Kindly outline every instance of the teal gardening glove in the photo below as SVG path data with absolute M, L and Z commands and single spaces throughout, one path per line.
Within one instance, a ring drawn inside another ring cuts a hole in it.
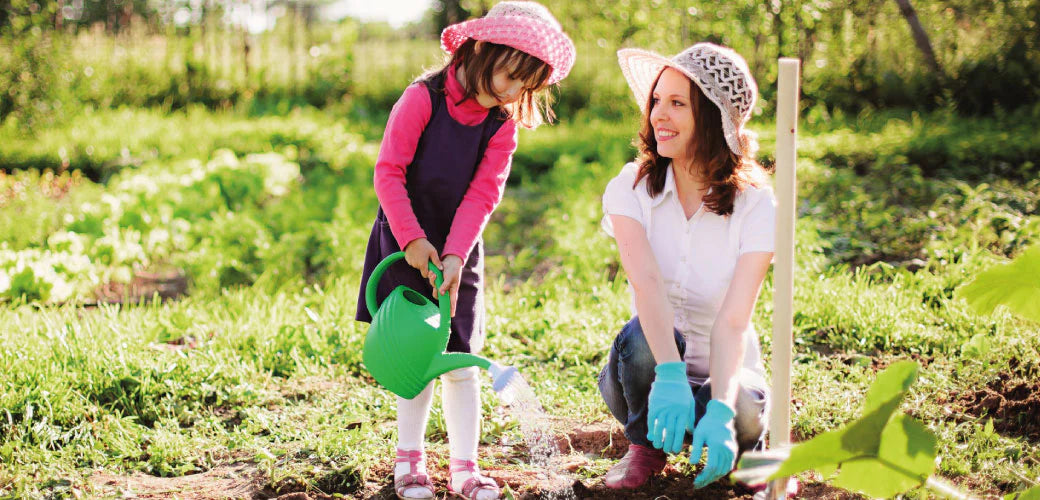
M 694 405 L 693 393 L 686 376 L 686 365 L 684 361 L 657 364 L 655 368 L 656 377 L 651 387 L 648 404 L 648 430 L 647 439 L 651 441 L 655 447 L 669 453 L 677 453 L 682 450 L 688 420 Z
M 734 410 L 720 400 L 713 399 L 707 403 L 706 412 L 694 428 L 689 462 L 694 465 L 700 462 L 702 448 L 708 447 L 706 467 L 695 477 L 694 488 L 701 488 L 728 474 L 733 468 L 736 458 L 737 446 L 733 421 L 735 414 Z M 691 425 L 694 417 L 691 411 Z

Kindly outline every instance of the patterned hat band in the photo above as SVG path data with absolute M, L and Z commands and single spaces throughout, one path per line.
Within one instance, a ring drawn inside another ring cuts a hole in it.
M 646 113 L 646 104 L 651 93 L 654 82 L 665 68 L 669 67 L 678 70 L 697 85 L 700 89 L 720 110 L 726 143 L 735 154 L 753 157 L 758 148 L 756 136 L 753 132 L 744 128 L 752 113 L 757 97 L 757 87 L 744 58 L 731 49 L 702 41 L 692 46 L 670 59 L 649 51 L 638 49 L 623 49 L 618 51 L 619 64 L 642 112 Z

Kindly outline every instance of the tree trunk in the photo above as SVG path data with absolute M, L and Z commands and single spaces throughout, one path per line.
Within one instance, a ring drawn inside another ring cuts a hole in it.
M 899 7 L 902 14 L 910 26 L 913 37 L 918 48 L 924 57 L 927 64 L 941 79 L 944 79 L 944 73 L 936 57 L 927 34 L 920 22 L 912 5 L 909 0 L 895 0 Z

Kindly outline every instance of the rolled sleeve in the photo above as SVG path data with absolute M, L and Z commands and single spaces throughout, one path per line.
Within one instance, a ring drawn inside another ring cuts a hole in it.
M 622 215 L 644 223 L 639 200 L 639 194 L 633 185 L 637 174 L 637 167 L 632 163 L 628 163 L 619 174 L 608 183 L 602 198 L 602 202 L 604 215 L 601 221 L 601 227 L 609 236 L 614 237 L 614 233 L 610 215 Z
M 741 230 L 738 256 L 750 252 L 775 252 L 776 199 L 771 189 L 764 188 L 758 190 L 757 195 L 745 215 Z

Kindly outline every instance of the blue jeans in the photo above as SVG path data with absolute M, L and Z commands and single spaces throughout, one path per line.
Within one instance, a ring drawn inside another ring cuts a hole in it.
M 647 342 L 638 318 L 634 316 L 622 329 L 613 343 L 607 364 L 600 372 L 598 383 L 601 394 L 612 415 L 624 425 L 624 434 L 632 444 L 653 447 L 647 436 L 648 397 L 655 374 L 654 369 L 657 364 Z M 768 416 L 768 388 L 762 375 L 743 368 L 738 377 L 739 387 L 734 424 L 738 446 L 741 452 L 762 447 Z M 709 379 L 702 386 L 691 382 L 696 404 L 696 422 L 704 415 L 707 402 L 711 400 L 711 387 Z M 684 338 L 676 329 L 674 335 L 680 356 L 684 356 L 686 346 Z

